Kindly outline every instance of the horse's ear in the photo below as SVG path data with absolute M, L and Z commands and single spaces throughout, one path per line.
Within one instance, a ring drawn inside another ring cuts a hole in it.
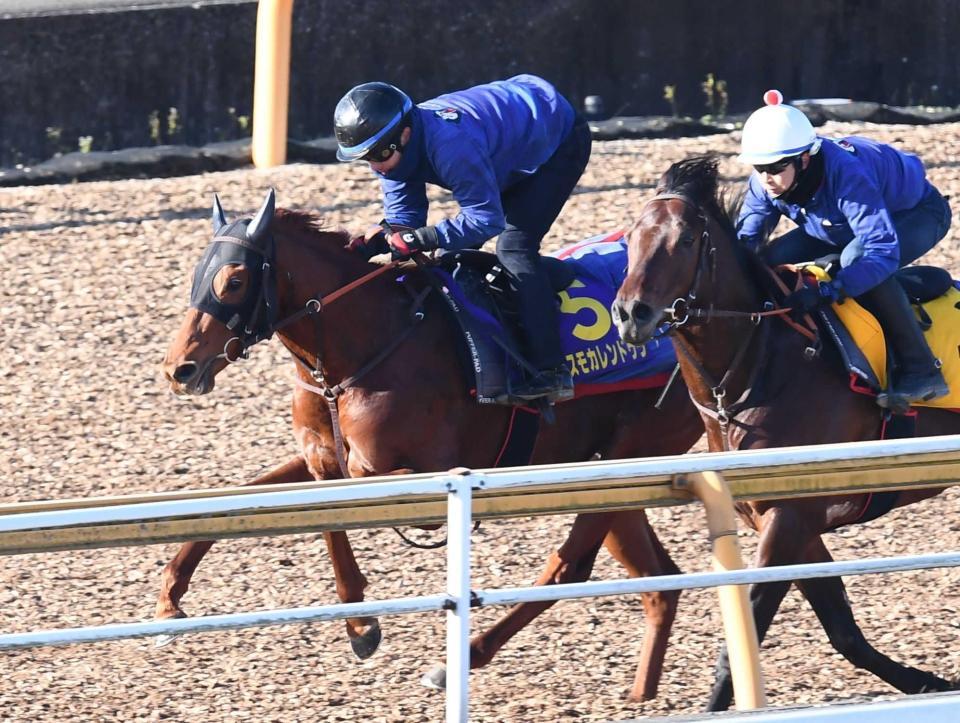
M 215 234 L 219 233 L 220 229 L 226 225 L 226 219 L 218 196 L 215 192 L 214 196 L 212 212 L 212 222 L 214 233 Z
M 263 204 L 247 227 L 247 238 L 251 241 L 256 243 L 261 235 L 265 233 L 273 220 L 275 208 L 275 191 L 271 188 L 267 195 Z

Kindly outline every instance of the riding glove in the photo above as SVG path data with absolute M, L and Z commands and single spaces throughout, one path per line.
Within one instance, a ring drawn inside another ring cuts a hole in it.
M 379 224 L 371 225 L 363 235 L 353 237 L 347 245 L 348 249 L 360 254 L 364 259 L 369 261 L 372 257 L 390 252 L 391 248 L 386 237 L 396 232 L 403 233 L 410 232 L 414 229 L 402 225 L 387 226 L 385 221 Z
M 783 306 L 792 309 L 791 315 L 794 319 L 798 319 L 817 310 L 821 306 L 831 304 L 840 300 L 842 296 L 840 290 L 833 284 L 829 282 L 823 282 L 813 286 L 806 286 L 790 294 L 784 299 Z
M 386 238 L 392 252 L 392 256 L 395 260 L 408 258 L 416 253 L 437 248 L 439 244 L 438 233 L 434 227 L 426 226 L 415 230 L 395 231 Z

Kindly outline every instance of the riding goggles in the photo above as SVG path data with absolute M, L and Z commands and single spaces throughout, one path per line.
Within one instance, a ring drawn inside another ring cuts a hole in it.
M 771 175 L 775 175 L 784 171 L 793 161 L 793 157 L 787 157 L 775 162 L 767 164 L 756 164 L 753 166 L 756 171 L 761 174 L 765 173 Z

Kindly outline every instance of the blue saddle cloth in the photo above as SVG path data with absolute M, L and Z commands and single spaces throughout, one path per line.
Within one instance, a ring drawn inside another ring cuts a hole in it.
M 568 288 L 560 292 L 560 333 L 564 353 L 575 383 L 603 384 L 659 374 L 673 368 L 676 363 L 675 350 L 668 339 L 658 338 L 640 346 L 629 346 L 621 340 L 612 319 L 611 308 L 617 291 L 626 278 L 627 260 L 626 240 L 622 232 L 595 236 L 555 252 L 552 256 L 573 265 L 575 280 Z
M 558 293 L 560 334 L 564 354 L 576 387 L 584 385 L 611 385 L 663 375 L 676 364 L 674 349 L 667 339 L 658 339 L 638 347 L 629 346 L 620 339 L 610 313 L 615 294 L 625 277 L 627 262 L 626 244 L 622 233 L 595 236 L 552 254 L 569 267 L 573 281 Z M 445 300 L 462 330 L 467 352 L 467 365 L 474 377 L 476 398 L 481 403 L 510 403 L 510 389 L 524 378 L 529 368 L 522 360 L 520 336 L 510 318 L 511 294 L 503 272 L 493 268 L 496 259 L 487 254 L 454 256 L 430 270 L 438 281 Z M 486 262 L 477 263 L 477 258 L 487 258 Z

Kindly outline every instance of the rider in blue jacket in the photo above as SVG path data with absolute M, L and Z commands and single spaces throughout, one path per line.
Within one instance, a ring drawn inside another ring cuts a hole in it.
M 912 403 L 942 397 L 949 392 L 940 369 L 926 342 L 907 297 L 892 273 L 923 255 L 947 234 L 952 215 L 947 201 L 927 179 L 919 157 L 858 136 L 835 141 L 818 137 L 804 113 L 783 102 L 779 90 L 765 93 L 766 106 L 753 113 L 744 125 L 740 161 L 754 166 L 737 225 L 738 237 L 755 250 L 785 215 L 798 225 L 761 252 L 770 266 L 811 260 L 839 252 L 841 269 L 832 281 L 795 292 L 784 303 L 804 313 L 845 297 L 855 297 L 877 317 L 892 348 L 899 371 L 895 383 L 877 398 L 881 406 L 902 411 Z
M 522 399 L 564 400 L 573 396 L 572 379 L 563 359 L 557 327 L 556 301 L 540 261 L 539 246 L 572 192 L 590 158 L 591 140 L 588 126 L 551 84 L 534 75 L 523 75 L 443 95 L 415 106 L 407 94 L 384 82 L 365 83 L 350 90 L 338 104 L 334 116 L 340 161 L 367 161 L 381 181 L 386 222 L 353 245 L 368 256 L 391 250 L 396 259 L 422 250 L 475 248 L 497 235 L 496 254 L 506 270 L 514 277 L 519 293 L 520 314 L 526 336 L 528 359 L 540 373 L 513 394 Z M 449 189 L 461 208 L 457 216 L 427 225 L 427 183 Z

